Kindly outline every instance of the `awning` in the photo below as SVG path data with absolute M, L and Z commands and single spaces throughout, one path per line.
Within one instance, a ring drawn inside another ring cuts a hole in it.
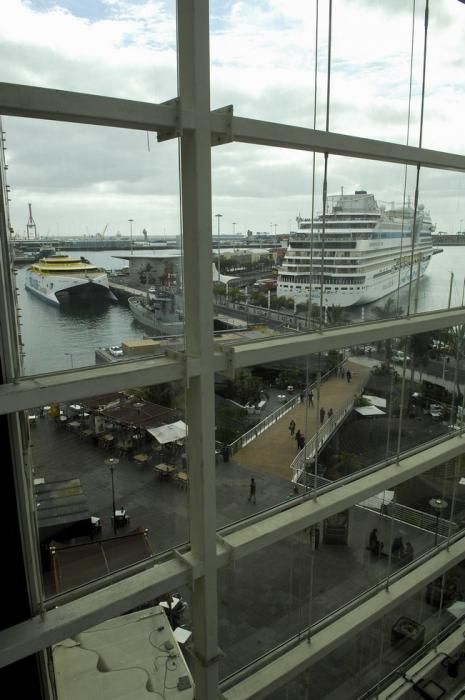
M 184 439 L 187 434 L 187 426 L 182 420 L 156 428 L 145 428 L 160 444 L 164 444 Z
M 380 408 L 386 408 L 387 403 L 385 398 L 380 397 L 371 395 L 363 394 L 363 398 L 367 400 L 368 400 L 371 405 L 376 406 Z
M 358 413 L 363 416 L 374 416 L 385 415 L 385 412 L 381 410 L 375 406 L 365 406 L 361 407 L 356 407 L 354 410 Z

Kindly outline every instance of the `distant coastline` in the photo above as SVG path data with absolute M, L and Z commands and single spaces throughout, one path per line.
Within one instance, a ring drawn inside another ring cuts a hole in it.
M 441 245 L 442 246 L 461 246 L 465 245 L 465 234 L 458 234 L 454 235 L 446 234 L 432 234 L 432 242 L 433 246 Z

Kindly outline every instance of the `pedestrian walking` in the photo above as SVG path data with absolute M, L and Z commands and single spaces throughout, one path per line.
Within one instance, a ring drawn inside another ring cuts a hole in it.
M 333 415 L 333 410 L 331 407 L 328 411 L 328 419 L 331 419 Z
M 320 409 L 320 424 L 323 425 L 325 417 L 325 410 L 322 406 Z
M 291 422 L 290 420 L 289 429 L 291 437 L 293 437 L 295 432 L 296 424 L 294 420 L 292 418 Z
M 348 384 L 349 382 L 350 384 L 351 379 L 351 375 L 352 376 L 350 371 L 348 368 L 346 375 Z
M 308 404 L 313 407 L 313 391 L 310 390 L 308 393 Z
M 300 394 L 300 403 L 303 403 L 305 395 L 303 391 L 301 391 Z
M 249 496 L 248 501 L 253 503 L 256 504 L 256 483 L 254 478 L 251 478 L 250 482 L 249 491 Z
M 302 433 L 299 437 L 298 444 L 299 449 L 302 450 L 305 446 L 305 437 Z
M 297 446 L 297 451 L 299 451 L 300 447 L 300 442 L 301 434 L 300 429 L 296 431 L 295 438 Z

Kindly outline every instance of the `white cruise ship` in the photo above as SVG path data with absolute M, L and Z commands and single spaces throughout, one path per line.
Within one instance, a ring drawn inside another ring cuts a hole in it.
M 414 211 L 410 206 L 386 208 L 378 205 L 373 194 L 361 190 L 349 195 L 344 194 L 328 197 L 326 216 L 321 215 L 313 220 L 313 232 L 311 219 L 297 218 L 298 232 L 290 235 L 287 251 L 278 276 L 277 295 L 293 298 L 298 304 L 310 300 L 319 305 L 321 297 L 321 284 L 323 281 L 323 306 L 338 306 L 343 307 L 365 304 L 376 300 L 407 284 L 425 272 L 433 253 L 431 233 L 434 229 L 429 214 L 422 205 L 418 206 L 414 233 L 413 228 Z
M 104 270 L 92 264 L 84 258 L 73 258 L 66 255 L 56 255 L 43 258 L 31 265 L 26 271 L 25 284 L 26 289 L 45 301 L 56 306 L 74 301 L 78 301 L 91 304 L 97 300 L 107 299 L 112 301 L 117 299 L 110 290 L 107 274 Z

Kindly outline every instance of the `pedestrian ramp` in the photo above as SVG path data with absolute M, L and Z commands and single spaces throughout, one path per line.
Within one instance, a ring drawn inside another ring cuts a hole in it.
M 350 383 L 340 376 L 332 376 L 321 384 L 319 402 L 314 390 L 314 405 L 309 405 L 307 401 L 296 403 L 294 407 L 272 423 L 261 433 L 234 454 L 233 459 L 243 466 L 261 472 L 279 476 L 290 481 L 293 475 L 289 467 L 301 451 L 297 449 L 296 441 L 289 431 L 290 420 L 295 420 L 296 428 L 306 437 L 306 446 L 311 442 L 321 449 L 322 441 L 326 442 L 341 423 L 353 404 L 354 397 L 362 392 L 370 374 L 370 368 L 358 365 L 349 361 L 347 365 L 353 378 Z M 333 412 L 332 418 L 327 418 L 321 431 L 319 411 L 324 407 L 326 418 L 331 408 Z M 315 435 L 320 435 L 314 444 Z

